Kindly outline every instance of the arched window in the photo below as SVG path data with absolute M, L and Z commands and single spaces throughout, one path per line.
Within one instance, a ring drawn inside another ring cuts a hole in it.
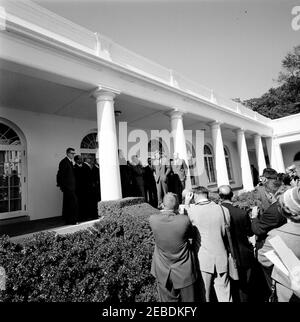
M 214 158 L 213 154 L 212 149 L 209 145 L 204 145 L 204 163 L 207 176 L 209 184 L 210 183 L 216 183 L 215 169 L 214 162 Z
M 16 127 L 6 120 L 0 118 L 0 219 L 5 219 L 20 216 L 20 212 L 26 210 L 26 206 L 25 202 L 26 198 L 25 179 L 26 162 L 25 157 L 26 156 L 25 149 L 25 138 L 23 141 Z
M 296 161 L 300 161 L 300 150 L 299 153 L 298 151 L 294 157 L 294 161 L 293 159 L 294 163 Z
M 80 146 L 80 153 L 83 158 L 83 159 L 87 157 L 91 157 L 95 159 L 98 159 L 98 148 L 97 131 L 95 130 L 93 130 L 82 139 Z
M 232 181 L 233 179 L 233 174 L 231 160 L 228 148 L 225 145 L 224 150 L 225 158 L 227 170 L 228 176 L 229 181 Z
M 168 148 L 163 139 L 161 137 L 157 139 L 153 139 L 148 142 L 148 155 L 150 155 L 153 159 L 155 154 L 155 153 L 159 152 L 159 154 L 164 154 L 169 157 L 170 156 L 169 153 L 170 153 Z

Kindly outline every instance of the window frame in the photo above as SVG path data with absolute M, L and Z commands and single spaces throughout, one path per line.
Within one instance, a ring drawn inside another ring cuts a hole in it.
M 21 209 L 19 210 L 4 212 L 0 213 L 0 221 L 6 219 L 12 219 L 18 217 L 24 216 L 28 216 L 28 192 L 27 175 L 28 171 L 27 164 L 27 145 L 25 137 L 22 131 L 12 122 L 6 119 L 0 117 L 0 122 L 13 130 L 18 136 L 20 144 L 10 144 L 8 145 L 4 144 L 0 144 L 0 151 L 13 151 L 20 152 L 20 156 L 21 160 L 20 165 L 20 179 L 21 205 Z
M 204 166 L 208 182 L 208 186 L 215 185 L 217 184 L 216 177 L 216 172 L 215 163 L 214 152 L 210 144 L 205 143 L 203 148 L 204 156 Z M 207 154 L 205 150 L 205 149 L 206 145 L 210 151 L 210 154 Z M 215 181 L 212 181 L 212 179 L 215 179 Z
M 230 152 L 229 148 L 225 145 L 224 146 L 224 152 L 226 167 L 227 169 L 228 179 L 230 183 L 234 182 L 234 177 L 232 163 Z

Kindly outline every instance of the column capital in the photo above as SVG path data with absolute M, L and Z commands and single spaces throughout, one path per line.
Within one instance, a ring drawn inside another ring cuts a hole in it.
M 209 126 L 213 129 L 218 128 L 220 128 L 223 123 L 224 122 L 221 122 L 217 120 L 209 123 L 208 122 Z
M 96 101 L 113 101 L 116 96 L 120 94 L 120 91 L 113 88 L 107 87 L 101 85 L 97 87 L 91 94 L 92 97 L 96 98 Z
M 164 114 L 168 116 L 172 119 L 182 119 L 182 117 L 186 112 L 184 110 L 176 108 L 172 109 L 174 110 L 168 111 Z
M 245 129 L 243 128 L 237 128 L 239 129 L 235 129 L 234 132 L 237 134 L 245 134 Z
M 253 133 L 253 138 L 256 139 L 261 139 L 262 137 L 260 134 L 256 133 L 254 135 Z

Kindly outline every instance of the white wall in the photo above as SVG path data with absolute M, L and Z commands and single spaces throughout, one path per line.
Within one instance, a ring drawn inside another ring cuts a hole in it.
M 92 129 L 97 127 L 96 122 L 80 119 L 75 119 L 45 114 L 41 114 L 8 108 L 0 107 L 0 116 L 14 123 L 23 131 L 27 141 L 27 154 L 28 176 L 27 180 L 28 186 L 28 200 L 27 209 L 31 220 L 57 216 L 61 215 L 62 203 L 62 193 L 56 185 L 56 176 L 59 161 L 65 156 L 65 151 L 67 147 L 73 147 L 79 152 L 80 143 L 83 137 Z
M 300 113 L 297 114 L 288 116 L 273 120 L 272 121 L 272 126 L 274 130 L 274 135 L 281 136 L 290 134 L 299 133 L 299 131 Z
M 283 158 L 285 168 L 293 164 L 295 164 L 297 167 L 300 174 L 300 163 L 299 161 L 295 162 L 293 160 L 297 152 L 300 152 L 300 141 L 296 142 L 286 144 L 282 144 L 281 146 Z

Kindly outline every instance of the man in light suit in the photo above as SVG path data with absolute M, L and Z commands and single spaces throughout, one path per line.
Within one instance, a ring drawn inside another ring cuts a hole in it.
M 168 175 L 169 175 L 171 171 L 170 166 L 167 159 L 165 155 L 163 154 L 164 155 L 160 155 L 159 159 L 154 163 L 156 187 L 157 187 L 158 203 L 158 207 L 161 207 L 164 195 L 168 194 Z
M 60 161 L 56 179 L 57 179 L 57 185 L 63 193 L 63 207 L 62 214 L 67 224 L 76 224 L 78 221 L 78 202 L 76 194 L 76 181 L 75 177 L 73 161 L 75 153 L 75 150 L 72 148 L 68 148 L 66 151 L 66 157 Z
M 182 193 L 185 188 L 186 179 L 187 175 L 187 171 L 188 169 L 185 160 L 179 158 L 179 155 L 176 151 L 174 154 L 174 158 L 172 164 L 172 170 L 174 173 L 174 178 L 173 182 L 174 188 L 173 186 L 174 193 L 178 194 L 179 199 L 180 204 L 182 200 Z
M 219 205 L 208 199 L 208 191 L 205 187 L 200 186 L 193 188 L 192 192 L 188 193 L 185 199 L 187 213 L 192 223 L 197 229 L 198 232 L 196 246 L 198 253 L 199 264 L 201 273 L 205 288 L 205 296 L 207 302 L 211 301 L 211 294 L 213 285 L 219 302 L 231 302 L 232 300 L 230 289 L 230 284 L 228 272 L 228 254 L 224 243 L 225 233 L 225 225 L 223 211 L 226 218 L 227 223 L 230 223 L 230 215 L 228 209 Z M 194 196 L 195 204 L 189 204 Z
M 179 205 L 177 196 L 172 193 L 168 193 L 164 196 L 163 203 L 164 209 L 158 214 L 151 215 L 149 220 L 151 228 L 154 234 L 155 240 L 155 247 L 152 261 L 151 274 L 157 279 L 159 296 L 161 302 L 191 302 L 195 301 L 195 283 L 197 279 L 197 272 L 196 259 L 192 248 L 189 242 L 189 238 L 193 236 L 192 226 L 188 216 L 182 214 L 178 214 L 177 210 Z

